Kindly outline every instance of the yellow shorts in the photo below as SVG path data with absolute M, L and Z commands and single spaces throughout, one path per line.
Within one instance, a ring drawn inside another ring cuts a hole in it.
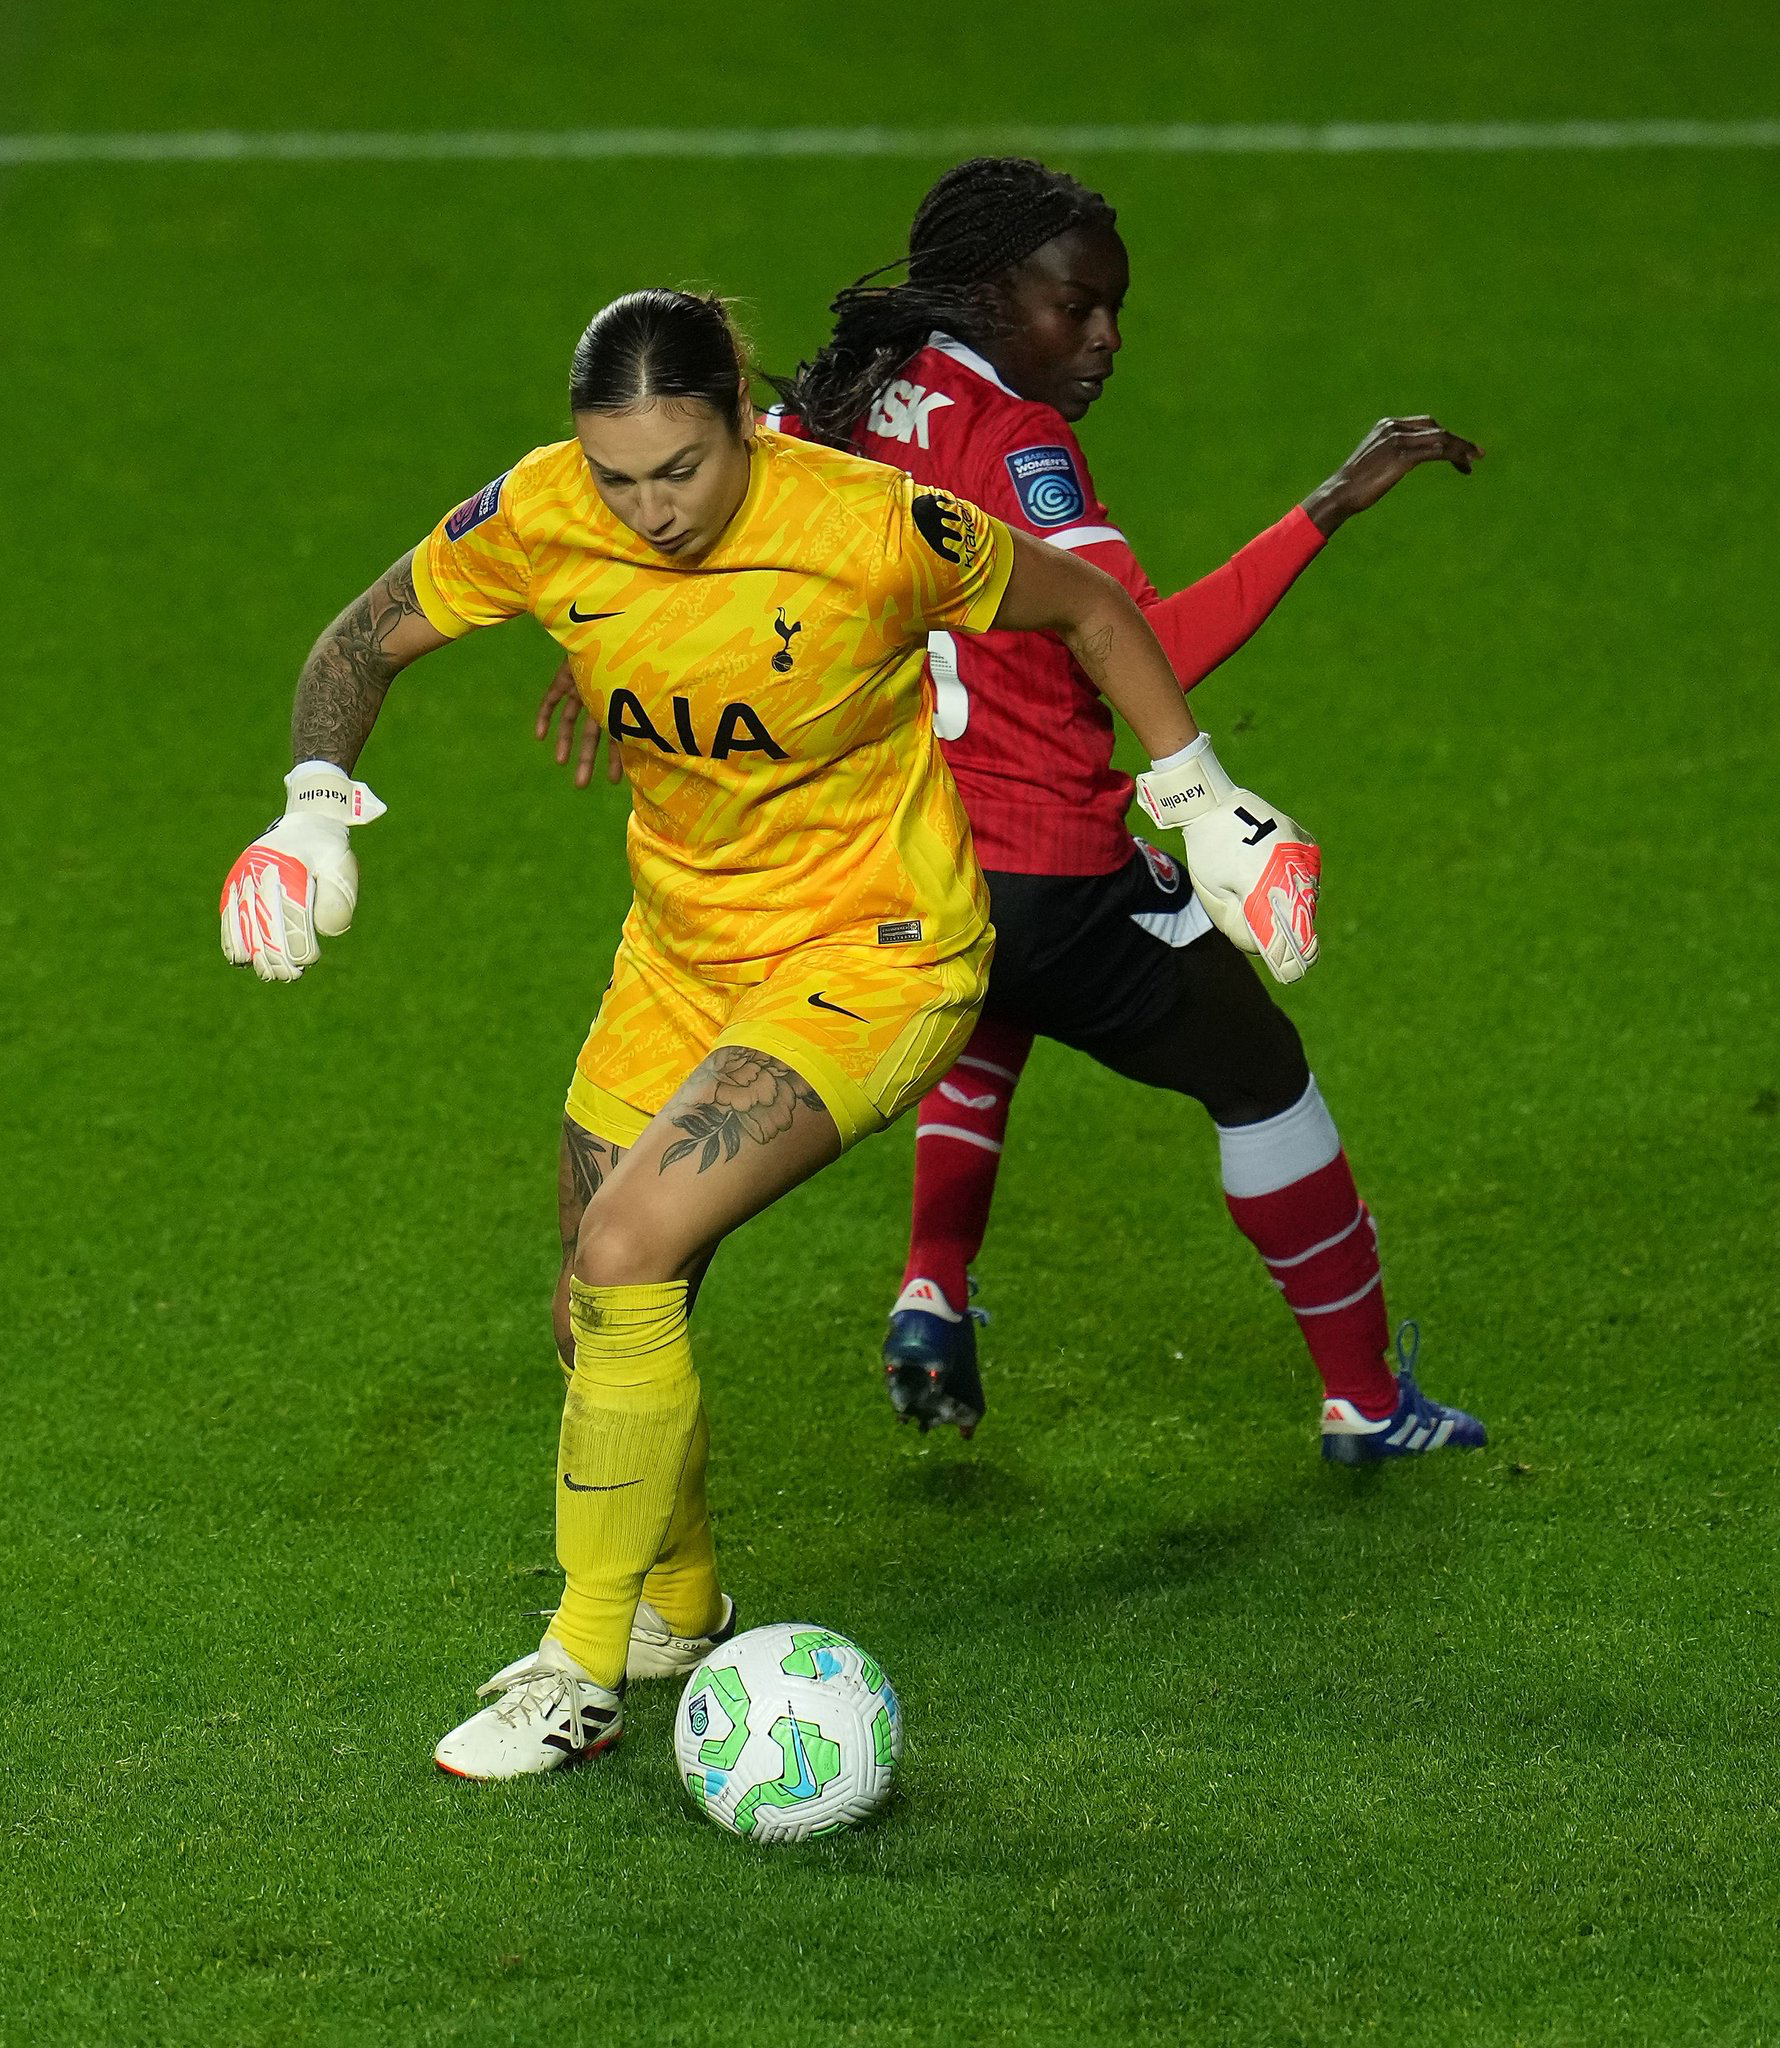
M 994 933 L 987 929 L 972 948 L 929 965 L 898 965 L 893 952 L 868 946 L 812 944 L 786 955 L 758 983 L 704 981 L 658 952 L 621 942 L 612 980 L 577 1061 L 567 1103 L 568 1115 L 592 1136 L 628 1148 L 698 1064 L 720 1045 L 743 1045 L 784 1061 L 816 1091 L 838 1125 L 844 1148 L 887 1126 L 947 1071 L 976 1025 L 986 989 Z

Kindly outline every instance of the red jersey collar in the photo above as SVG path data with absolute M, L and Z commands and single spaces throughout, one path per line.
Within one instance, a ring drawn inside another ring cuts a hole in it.
M 1020 398 L 1004 381 L 985 357 L 965 344 L 940 330 L 933 330 L 924 346 L 949 358 L 972 371 L 1010 397 Z

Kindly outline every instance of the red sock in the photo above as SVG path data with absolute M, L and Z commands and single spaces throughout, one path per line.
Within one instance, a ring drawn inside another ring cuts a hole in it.
M 963 1312 L 968 1296 L 967 1268 L 982 1246 L 993 1196 L 1013 1091 L 1032 1046 L 1033 1034 L 992 1019 L 983 1019 L 947 1077 L 929 1092 L 919 1104 L 911 1240 L 903 1287 L 924 1278 L 941 1287 L 954 1311 Z
M 1225 1195 L 1236 1225 L 1257 1249 L 1295 1317 L 1324 1383 L 1326 1396 L 1346 1399 L 1372 1420 L 1391 1413 L 1399 1397 L 1395 1377 L 1386 1360 L 1389 1337 L 1374 1222 L 1358 1194 L 1344 1152 L 1304 1176 L 1270 1192 L 1249 1196 Z

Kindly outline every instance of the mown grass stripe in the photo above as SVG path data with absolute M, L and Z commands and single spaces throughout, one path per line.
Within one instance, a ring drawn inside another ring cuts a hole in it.
M 1144 155 L 1588 152 L 1663 149 L 1768 149 L 1780 147 L 1780 120 L 1648 120 L 1435 123 L 1007 125 L 929 129 L 875 127 L 684 129 L 652 128 L 430 131 L 210 131 L 0 136 L 0 166 L 50 166 L 116 163 L 525 160 L 922 157 L 985 151 L 1122 153 Z

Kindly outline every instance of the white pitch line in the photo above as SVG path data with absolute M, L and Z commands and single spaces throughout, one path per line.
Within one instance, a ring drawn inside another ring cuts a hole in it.
M 0 167 L 193 162 L 382 162 L 927 157 L 984 152 L 1188 155 L 1255 154 L 1483 153 L 1780 148 L 1780 119 L 1288 125 L 1140 125 L 986 126 L 928 130 L 884 128 L 478 130 L 425 132 L 235 131 L 0 135 Z

